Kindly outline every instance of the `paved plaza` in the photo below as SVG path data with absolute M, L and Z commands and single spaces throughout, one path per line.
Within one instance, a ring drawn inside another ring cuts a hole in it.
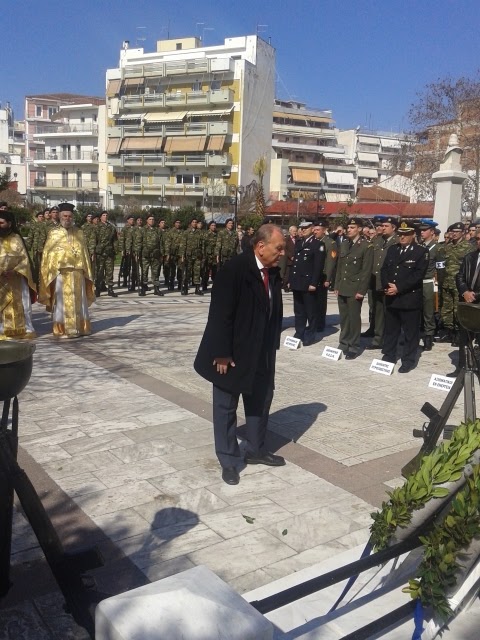
M 452 369 L 449 345 L 435 345 L 433 351 L 421 355 L 418 367 L 408 374 L 379 375 L 368 370 L 375 352 L 367 351 L 355 360 L 334 362 L 322 357 L 323 347 L 338 345 L 338 312 L 335 297 L 330 293 L 326 333 L 316 345 L 295 351 L 283 348 L 279 351 L 275 395 L 270 423 L 270 447 L 287 459 L 286 467 L 249 466 L 242 471 L 239 486 L 223 484 L 213 448 L 210 385 L 194 373 L 192 364 L 207 317 L 210 295 L 182 297 L 176 292 L 159 299 L 148 293 L 146 299 L 121 293 L 117 300 L 102 296 L 92 308 L 93 335 L 87 339 L 57 341 L 50 334 L 50 318 L 35 304 L 34 322 L 39 334 L 31 381 L 20 397 L 20 462 L 33 481 L 66 548 L 74 550 L 97 543 L 105 558 L 105 567 L 94 571 L 98 589 L 107 596 L 204 564 L 242 594 L 364 543 L 369 536 L 370 514 L 385 498 L 385 492 L 400 481 L 400 468 L 417 452 L 421 442 L 411 435 L 426 420 L 419 410 L 426 400 L 439 407 L 446 393 L 427 387 L 432 373 L 444 374 Z M 86 634 L 62 610 L 62 600 L 28 524 L 17 505 L 14 527 L 12 589 L 1 604 L 0 639 L 86 638 Z M 293 334 L 292 295 L 286 294 L 283 338 Z M 450 423 L 457 424 L 464 412 L 460 403 Z M 368 310 L 364 307 L 364 329 Z

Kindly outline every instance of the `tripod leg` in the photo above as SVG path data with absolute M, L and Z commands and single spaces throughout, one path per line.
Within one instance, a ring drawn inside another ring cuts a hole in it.
M 474 386 L 474 372 L 469 370 L 465 372 L 464 391 L 464 417 L 465 421 L 476 421 L 475 391 Z

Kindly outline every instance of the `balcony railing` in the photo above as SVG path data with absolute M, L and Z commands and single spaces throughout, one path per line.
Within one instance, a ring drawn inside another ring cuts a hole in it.
M 164 154 L 128 154 L 117 156 L 109 156 L 108 163 L 114 166 L 128 167 L 135 166 L 144 166 L 153 165 L 157 167 L 174 166 L 192 166 L 213 167 L 218 166 L 220 167 L 231 166 L 232 162 L 231 154 L 227 153 L 210 154 L 205 154 L 188 155 L 174 154 L 170 155 Z
M 53 125 L 37 126 L 33 136 L 46 135 L 55 135 L 67 133 L 98 133 L 98 125 L 95 123 L 80 123 L 76 124 L 57 124 Z
M 64 179 L 35 179 L 34 183 L 34 187 L 39 189 L 72 190 L 99 190 L 99 183 L 100 182 L 76 178 L 72 180 Z
M 73 161 L 85 161 L 98 162 L 98 151 L 82 151 L 78 152 L 75 150 L 68 152 L 59 152 L 55 153 L 45 152 L 37 152 L 34 157 L 35 161 L 64 162 Z
M 152 93 L 132 95 L 126 95 L 121 98 L 121 108 L 136 108 L 154 106 L 160 107 L 175 106 L 215 104 L 229 104 L 233 103 L 234 97 L 234 92 L 230 89 L 218 89 L 220 90 L 202 91 L 196 91 L 184 93 L 179 92 L 173 93 Z
M 213 59 L 203 58 L 192 59 L 175 62 L 154 63 L 143 65 L 129 65 L 125 67 L 123 72 L 124 78 L 164 77 L 166 76 L 218 72 L 234 72 L 234 62 L 233 58 L 217 58 Z
M 224 121 L 214 121 L 216 122 L 192 123 L 185 123 L 181 122 L 177 123 L 163 124 L 148 123 L 145 127 L 138 124 L 120 125 L 108 128 L 107 132 L 108 138 L 116 138 L 128 136 L 160 136 L 165 137 L 179 135 L 232 135 L 232 123 Z

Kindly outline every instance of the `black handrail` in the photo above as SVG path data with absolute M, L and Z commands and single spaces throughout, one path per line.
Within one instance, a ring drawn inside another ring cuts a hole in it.
M 416 600 L 411 600 L 411 601 L 388 613 L 383 616 L 343 637 L 342 640 L 370 640 L 379 632 L 385 630 L 408 617 L 412 615 L 416 605 Z

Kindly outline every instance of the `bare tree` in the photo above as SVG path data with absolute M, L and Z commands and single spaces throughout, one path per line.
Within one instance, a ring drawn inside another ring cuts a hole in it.
M 266 205 L 263 184 L 263 180 L 268 167 L 267 159 L 265 154 L 258 158 L 255 162 L 253 166 L 253 171 L 254 175 L 258 178 L 259 183 L 256 196 L 256 202 L 255 213 L 263 218 L 265 214 Z

